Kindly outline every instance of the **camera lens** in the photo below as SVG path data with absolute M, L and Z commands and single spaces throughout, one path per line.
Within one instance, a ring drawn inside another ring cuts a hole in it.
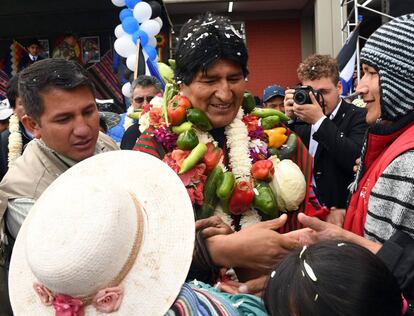
M 299 90 L 297 91 L 296 91 L 293 98 L 295 103 L 298 104 L 303 104 L 307 103 L 307 100 L 308 96 L 306 92 L 307 91 Z

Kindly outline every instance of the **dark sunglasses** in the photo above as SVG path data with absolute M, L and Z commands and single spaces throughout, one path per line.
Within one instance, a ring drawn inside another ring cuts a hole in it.
M 155 97 L 153 96 L 148 96 L 144 97 L 137 97 L 133 99 L 136 103 L 140 104 L 144 102 L 144 100 L 148 103 Z

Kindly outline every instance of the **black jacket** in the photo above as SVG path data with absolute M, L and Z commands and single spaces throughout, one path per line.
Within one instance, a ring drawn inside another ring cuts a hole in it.
M 0 133 L 0 182 L 6 173 L 7 173 L 8 169 L 8 155 L 9 149 L 8 151 L 9 137 L 10 133 L 8 129 Z M 20 122 L 19 124 L 20 130 L 22 134 L 23 150 L 27 144 L 31 139 L 31 138 L 26 132 L 22 124 Z
M 21 58 L 20 63 L 20 67 L 19 65 L 20 70 L 22 70 L 33 64 L 36 61 L 31 60 L 29 54 L 27 54 Z M 45 59 L 39 55 L 38 54 L 36 62 L 40 60 Z
M 319 201 L 329 208 L 333 206 L 340 208 L 346 208 L 346 203 L 348 195 L 347 187 L 353 181 L 354 175 L 353 168 L 355 161 L 360 155 L 365 133 L 368 127 L 365 120 L 366 110 L 357 107 L 344 101 L 342 101 L 337 113 L 333 120 L 325 119 L 313 137 L 318 143 L 316 154 L 315 152 L 313 172 L 316 184 Z M 307 148 L 309 148 L 311 125 L 300 121 L 296 121 L 288 126 L 302 139 Z

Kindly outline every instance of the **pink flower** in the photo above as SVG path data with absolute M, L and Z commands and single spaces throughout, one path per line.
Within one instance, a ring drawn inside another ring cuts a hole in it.
M 121 304 L 123 297 L 123 289 L 119 287 L 113 287 L 111 288 L 107 288 L 99 291 L 94 297 L 92 301 L 92 305 L 97 309 L 95 310 L 105 313 L 111 313 L 118 310 Z
M 176 149 L 172 151 L 171 154 L 172 159 L 174 159 L 179 167 L 181 167 L 182 164 L 186 157 L 187 159 L 188 155 L 189 157 L 190 151 L 183 150 L 179 149 Z
M 201 181 L 204 181 L 206 177 L 204 174 L 206 167 L 205 163 L 200 163 L 188 171 L 180 175 L 179 176 L 185 186 L 189 186 L 188 185 L 197 183 Z
M 43 304 L 47 306 L 53 305 L 52 304 L 54 298 L 52 292 L 42 284 L 35 282 L 33 283 L 33 287 L 35 291 L 39 297 L 42 303 Z
M 61 294 L 57 294 L 59 295 L 56 295 L 54 300 L 52 304 L 55 309 L 56 313 L 54 314 L 57 316 L 84 316 L 84 309 L 85 307 L 83 301 L 81 300 L 68 295 Z
M 187 191 L 190 197 L 192 204 L 197 204 L 201 206 L 203 205 L 204 198 L 203 191 L 204 187 L 204 183 L 203 182 L 199 182 L 195 187 L 191 187 L 187 188 Z
M 165 163 L 173 170 L 174 170 L 174 172 L 178 174 L 180 168 L 176 162 L 172 157 L 171 153 L 169 153 L 164 156 L 163 161 Z

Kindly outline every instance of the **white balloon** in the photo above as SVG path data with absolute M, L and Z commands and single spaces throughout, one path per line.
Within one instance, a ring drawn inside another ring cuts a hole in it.
M 125 58 L 126 58 L 132 54 L 136 53 L 137 48 L 134 44 L 130 35 L 126 34 L 115 40 L 114 45 L 115 51 L 121 56 Z
M 153 36 L 149 37 L 149 39 L 147 45 L 149 45 L 155 48 L 156 48 L 157 44 L 157 39 Z
M 161 18 L 159 17 L 158 17 L 153 20 L 157 21 L 160 25 L 160 30 L 162 28 L 163 24 L 163 22 Z
M 123 30 L 122 25 L 123 24 L 120 24 L 116 26 L 114 32 L 116 37 L 118 38 L 123 37 L 121 36 L 128 34 Z
M 149 20 L 152 14 L 152 9 L 150 5 L 146 2 L 142 1 L 138 3 L 137 3 L 134 8 L 133 10 L 133 14 L 136 19 L 137 19 L 139 23 Z
M 118 7 L 122 7 L 126 5 L 125 2 L 125 0 L 111 0 L 114 5 Z
M 131 96 L 131 84 L 132 83 L 129 82 L 125 83 L 122 87 L 122 93 L 125 97 L 130 98 Z
M 135 71 L 136 59 L 136 54 L 131 54 L 133 55 L 129 55 L 126 60 L 126 64 L 129 70 L 130 69 L 131 71 Z
M 146 32 L 149 37 L 157 35 L 160 31 L 160 24 L 156 21 L 152 19 L 144 22 L 141 24 L 140 29 Z

